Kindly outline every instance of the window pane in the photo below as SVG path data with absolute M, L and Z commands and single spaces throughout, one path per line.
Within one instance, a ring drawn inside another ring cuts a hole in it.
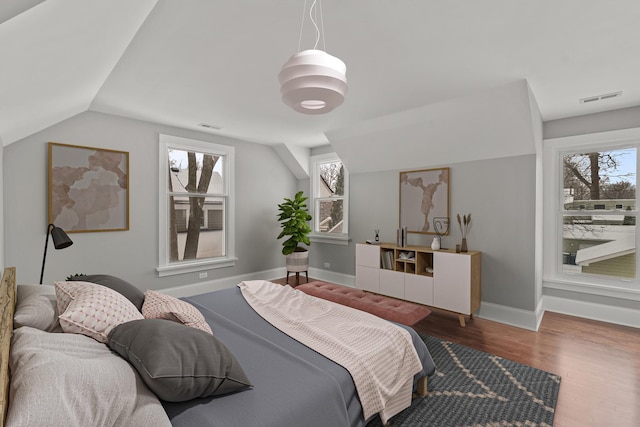
M 620 209 L 628 209 L 635 210 L 636 170 L 636 148 L 584 153 L 572 153 L 563 155 L 563 180 L 564 210 L 593 209 L 605 210 Z
M 624 278 L 635 278 L 636 265 L 635 246 L 635 216 L 626 215 L 621 210 L 619 215 L 604 215 L 600 219 L 595 219 L 599 216 L 577 216 L 563 215 L 562 270 L 566 273 L 580 273 L 602 275 Z
M 319 171 L 320 177 L 316 197 L 325 197 L 340 196 L 344 195 L 344 168 L 341 161 L 337 161 L 333 162 L 319 163 Z
M 584 211 L 573 215 L 563 214 L 562 271 L 569 273 L 582 273 L 634 279 L 636 268 L 635 242 L 636 206 L 636 148 L 607 151 L 598 151 L 583 153 L 572 153 L 563 155 L 563 202 L 565 210 Z
M 170 219 L 169 231 L 170 241 L 170 261 L 195 260 L 225 256 L 224 211 L 224 198 L 206 197 L 171 196 L 170 201 Z
M 223 161 L 224 157 L 207 153 L 182 150 L 173 148 L 168 148 L 170 174 L 169 191 L 176 193 L 199 193 L 220 194 L 224 194 L 224 184 L 222 176 Z
M 322 233 L 343 233 L 343 199 L 338 199 L 336 200 L 319 200 L 318 203 L 316 212 L 318 217 L 318 231 Z

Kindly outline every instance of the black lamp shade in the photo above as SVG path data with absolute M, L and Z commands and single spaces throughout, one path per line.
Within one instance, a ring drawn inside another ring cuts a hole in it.
M 55 249 L 63 249 L 72 245 L 73 243 L 72 241 L 64 231 L 64 230 L 58 227 L 53 226 L 51 234 Z
M 49 234 L 51 234 L 55 249 L 63 249 L 69 247 L 74 243 L 72 241 L 64 231 L 64 230 L 50 223 L 47 227 L 47 233 L 45 239 L 45 244 L 42 265 L 40 279 L 40 284 L 44 283 L 43 282 L 43 278 L 46 259 L 48 242 Z

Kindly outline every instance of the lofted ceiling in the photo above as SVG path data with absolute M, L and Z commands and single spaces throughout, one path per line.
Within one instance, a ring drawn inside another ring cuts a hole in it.
M 432 105 L 526 79 L 544 121 L 640 105 L 640 24 L 640 3 L 636 0 L 451 0 L 323 0 L 326 50 L 346 62 L 349 90 L 344 104 L 329 114 L 309 117 L 295 112 L 281 103 L 277 76 L 283 63 L 297 50 L 304 0 L 134 0 L 9 0 L 0 2 L 0 140 L 7 145 L 76 114 L 91 110 L 224 135 L 254 142 L 312 147 L 327 144 L 327 133 L 411 109 Z M 305 23 L 301 48 L 311 48 L 314 35 L 310 22 Z M 622 91 L 622 96 L 580 104 L 579 99 Z M 202 122 L 219 129 L 198 127 Z

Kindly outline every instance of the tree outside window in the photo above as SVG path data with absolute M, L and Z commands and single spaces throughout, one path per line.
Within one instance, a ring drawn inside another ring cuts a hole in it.
M 230 266 L 235 264 L 233 233 L 234 228 L 232 188 L 234 147 L 167 135 L 160 135 L 159 244 L 159 262 L 157 270 L 160 276 L 177 274 Z

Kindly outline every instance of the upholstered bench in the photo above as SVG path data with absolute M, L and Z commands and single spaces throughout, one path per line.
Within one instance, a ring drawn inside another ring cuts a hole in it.
M 295 289 L 305 292 L 307 294 L 354 308 L 368 312 L 382 318 L 410 326 L 416 323 L 430 314 L 431 312 L 427 307 L 410 302 L 371 293 L 365 292 L 359 289 L 317 281 L 307 283 L 297 286 Z

